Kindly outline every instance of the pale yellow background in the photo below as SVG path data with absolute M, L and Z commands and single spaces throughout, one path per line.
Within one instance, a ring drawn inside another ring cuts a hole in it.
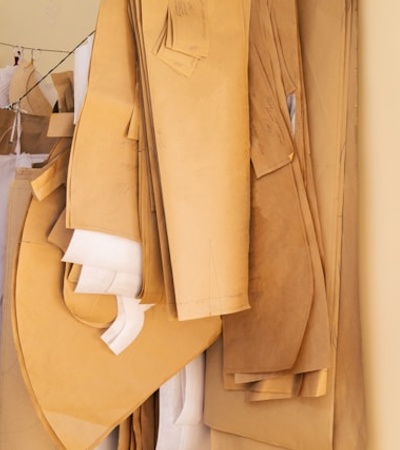
M 361 28 L 360 51 L 360 148 L 361 183 L 361 227 L 360 231 L 361 257 L 361 278 L 365 359 L 370 440 L 369 450 L 400 450 L 400 214 L 400 50 L 400 2 L 396 0 L 360 0 L 360 22 Z
M 367 386 L 367 410 L 369 421 L 369 450 L 400 450 L 400 238 L 400 2 L 396 0 L 360 0 L 360 146 L 361 190 L 360 232 L 362 315 L 363 322 L 365 367 Z M 70 50 L 95 28 L 99 0 L 0 0 L 0 41 L 23 46 Z M 64 55 L 43 52 L 37 64 L 38 70 L 44 74 L 60 60 Z M 0 45 L 0 67 L 13 62 L 11 49 Z M 72 68 L 73 56 L 57 70 L 60 71 Z M 27 50 L 25 57 L 31 57 Z
M 0 41 L 12 44 L 29 47 L 63 50 L 71 50 L 95 28 L 99 0 L 0 0 Z M 65 55 L 58 53 L 52 53 L 42 52 L 36 64 L 37 68 L 43 75 L 60 61 Z M 0 68 L 14 62 L 11 48 L 0 45 Z M 57 71 L 62 71 L 73 68 L 73 57 L 70 57 Z M 31 52 L 27 50 L 24 53 L 25 58 L 30 60 Z

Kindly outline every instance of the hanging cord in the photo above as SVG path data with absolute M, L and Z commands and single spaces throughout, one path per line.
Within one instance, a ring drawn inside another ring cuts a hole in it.
M 14 109 L 14 107 L 20 103 L 22 99 L 23 99 L 35 88 L 52 73 L 70 56 L 92 35 L 96 32 L 94 30 L 88 35 L 78 44 L 63 58 L 52 68 L 43 76 L 29 89 L 17 100 L 11 104 L 6 107 L 8 109 Z
M 28 47 L 17 45 L 10 44 L 8 43 L 0 42 L 0 45 L 13 48 L 20 48 L 24 50 L 35 50 L 41 52 L 47 52 L 60 53 L 64 53 L 68 54 L 70 52 L 65 50 L 45 49 Z

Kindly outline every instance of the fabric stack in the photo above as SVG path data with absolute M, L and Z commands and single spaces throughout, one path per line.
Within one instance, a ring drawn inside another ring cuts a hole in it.
M 297 0 L 101 0 L 95 39 L 80 51 L 87 56 L 86 75 L 53 74 L 58 113 L 4 111 L 4 137 L 16 126 L 20 148 L 45 154 L 40 168 L 19 169 L 2 196 L 8 209 L 4 240 L 6 257 L 1 361 L 0 448 L 85 450 L 96 448 L 118 426 L 118 450 L 365 450 L 363 379 L 361 362 L 357 267 L 357 2 Z M 23 143 L 29 136 L 24 121 L 41 120 L 35 129 L 46 130 L 41 141 Z M 72 77 L 84 84 L 73 94 Z M 3 145 L 5 154 L 15 150 Z M 16 431 L 30 429 L 23 437 Z

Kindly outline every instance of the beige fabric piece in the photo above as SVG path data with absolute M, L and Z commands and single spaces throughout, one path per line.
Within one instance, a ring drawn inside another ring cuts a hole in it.
M 65 189 L 54 185 L 51 193 L 40 202 L 36 198 L 32 200 L 25 225 L 19 256 L 16 286 L 15 316 L 19 359 L 32 398 L 40 412 L 42 420 L 50 428 L 57 443 L 71 450 L 90 450 L 98 443 L 167 379 L 213 342 L 220 332 L 220 318 L 214 318 L 184 322 L 169 320 L 166 306 L 161 304 L 151 308 L 147 313 L 144 327 L 138 338 L 122 353 L 116 358 L 100 339 L 99 330 L 82 324 L 73 317 L 63 304 L 61 291 L 64 268 L 61 261 L 62 251 L 48 242 L 48 236 L 55 222 L 65 206 Z M 36 180 L 35 187 L 40 188 L 40 179 L 47 180 L 44 176 Z M 53 363 L 49 366 L 46 362 L 50 357 Z M 33 313 L 36 321 L 31 320 Z
M 312 399 L 298 398 L 276 402 L 246 402 L 242 392 L 223 392 L 222 385 L 221 349 L 218 343 L 208 352 L 206 406 L 205 420 L 207 424 L 221 431 L 230 432 L 293 450 L 348 450 L 352 448 L 365 448 L 363 428 L 363 404 L 360 398 L 360 387 L 354 387 L 354 404 L 343 421 L 335 411 L 335 404 L 342 403 L 341 412 L 346 408 L 347 399 L 342 390 L 335 392 L 335 386 L 346 386 L 347 393 L 351 392 L 348 382 L 358 383 L 355 375 L 360 375 L 360 364 L 356 334 L 351 345 L 344 337 L 340 353 L 336 355 L 337 333 L 348 329 L 341 316 L 339 323 L 339 302 L 345 301 L 343 293 L 339 295 L 340 285 L 346 291 L 353 288 L 341 277 L 342 249 L 341 234 L 342 228 L 344 164 L 347 152 L 346 141 L 347 127 L 354 128 L 354 117 L 347 115 L 348 89 L 352 96 L 355 88 L 354 79 L 350 76 L 349 55 L 352 55 L 351 68 L 354 63 L 354 50 L 356 46 L 356 31 L 354 26 L 357 19 L 356 3 L 348 4 L 344 2 L 327 3 L 317 0 L 308 0 L 300 4 L 300 25 L 307 97 L 310 116 L 310 133 L 313 162 L 315 161 L 315 179 L 321 218 L 321 227 L 325 256 L 325 269 L 333 354 L 331 367 L 328 372 L 327 393 L 324 397 Z M 352 350 L 355 358 L 351 365 L 345 364 L 343 358 L 348 361 Z M 346 365 L 346 369 L 336 373 L 337 363 Z M 353 297 L 354 303 L 352 317 L 357 310 L 357 298 Z M 356 287 L 357 279 L 352 278 L 352 282 Z M 334 431 L 339 427 L 340 436 Z M 352 439 L 359 440 L 355 445 Z M 345 433 L 349 429 L 354 431 Z
M 142 188 L 140 194 L 140 204 L 141 226 L 144 260 L 144 288 L 153 285 L 158 286 L 157 281 L 164 279 L 162 284 L 169 313 L 172 318 L 177 317 L 169 247 L 167 235 L 163 202 L 158 171 L 150 169 L 158 166 L 156 157 L 154 131 L 149 92 L 143 34 L 141 27 L 141 19 L 140 4 L 134 0 L 129 1 L 129 15 L 133 34 L 137 47 L 140 77 L 140 89 L 138 88 L 138 96 L 140 100 L 140 106 L 134 110 L 130 128 L 131 134 L 135 134 L 136 128 L 139 136 L 140 184 Z M 153 283 L 146 282 L 146 277 L 154 276 Z M 151 267 L 151 259 L 154 255 L 155 266 Z M 148 263 L 145 262 L 148 257 Z
M 318 371 L 303 373 L 305 374 L 293 374 L 289 371 L 285 372 L 273 372 L 266 374 L 237 374 L 233 375 L 224 373 L 224 388 L 230 390 L 246 390 L 246 401 L 256 401 L 289 398 L 298 396 L 305 397 L 319 397 L 326 394 L 327 384 L 328 369 L 324 369 Z
M 291 66 L 279 62 L 280 23 L 276 23 L 274 11 L 267 3 L 254 1 L 252 5 L 249 63 L 249 88 L 251 127 L 251 152 L 254 171 L 252 178 L 252 208 L 250 234 L 249 297 L 252 306 L 251 310 L 224 317 L 224 369 L 227 373 L 246 372 L 252 373 L 290 370 L 294 373 L 314 371 L 328 367 L 330 363 L 329 329 L 323 272 L 316 234 L 300 168 L 299 160 L 304 158 L 304 149 L 296 147 L 296 141 L 304 140 L 301 127 L 296 127 L 294 141 L 291 135 L 289 113 L 286 100 L 288 94 L 283 83 L 285 70 L 294 80 L 298 81 L 299 63 L 290 73 Z M 295 376 L 284 391 L 291 392 L 299 384 Z M 296 24 L 296 12 L 294 8 L 289 16 Z M 293 0 L 278 3 L 283 8 Z M 296 60 L 296 55 L 285 55 L 287 59 Z M 301 104 L 301 88 L 297 103 Z
M 251 439 L 292 450 L 331 450 L 332 418 L 325 412 L 330 403 L 327 395 L 317 398 L 308 398 L 298 397 L 269 401 L 248 401 L 245 391 L 228 391 L 224 389 L 223 383 L 222 360 L 222 342 L 220 340 L 207 351 L 205 409 L 204 421 L 207 425 L 216 430 L 234 434 Z
M 143 42 L 138 41 L 140 51 L 145 51 L 141 61 L 146 60 L 146 68 L 142 70 L 148 83 L 145 97 L 151 106 L 156 152 L 150 159 L 152 177 L 158 177 L 162 196 L 176 305 L 179 319 L 184 320 L 213 315 L 232 313 L 248 308 L 247 287 L 249 205 L 249 144 L 247 88 L 248 15 L 250 2 L 243 0 L 215 2 L 207 15 L 204 10 L 203 26 L 209 30 L 208 54 L 198 62 L 190 78 L 180 75 L 156 54 L 160 35 L 164 32 L 170 4 L 167 0 L 135 1 L 136 27 L 143 30 Z M 186 12 L 184 19 L 189 27 L 197 18 Z M 198 35 L 198 43 L 203 42 L 203 37 Z M 193 11 L 188 3 L 187 10 Z
M 73 137 L 74 130 L 73 119 L 73 113 L 55 113 L 50 116 L 50 121 L 47 135 L 50 137 Z
M 48 153 L 54 146 L 57 141 L 57 139 L 53 137 L 47 137 L 47 132 L 49 124 L 49 116 L 43 116 L 21 113 L 21 120 L 22 131 L 21 138 L 21 151 L 33 154 L 40 153 Z M 16 113 L 13 111 L 0 109 L 0 154 L 8 154 L 14 152 L 17 141 L 16 136 L 12 134 Z
M 219 432 L 215 430 L 212 430 L 211 435 L 211 450 L 289 450 L 282 447 L 273 446 L 268 444 L 244 438 L 240 436 Z
M 57 102 L 58 112 L 63 113 L 74 112 L 74 98 L 73 71 L 67 71 L 65 72 L 59 72 L 51 74 L 52 81 L 57 92 L 58 97 Z
M 133 413 L 132 430 L 132 442 L 134 442 L 134 447 L 130 450 L 155 450 L 156 446 L 158 426 L 158 415 L 159 407 L 158 392 L 156 392 L 151 396 Z
M 136 59 L 127 10 L 127 0 L 110 1 L 104 0 L 101 5 L 93 47 L 87 93 L 75 132 L 68 178 L 67 223 L 68 228 L 98 231 L 123 237 L 140 242 L 138 216 L 137 141 L 129 139 L 127 135 L 135 100 L 136 69 L 135 64 Z
M 3 318 L 1 326 L 0 383 L 0 448 L 12 450 L 54 450 L 58 448 L 48 434 L 36 413 L 25 385 L 17 359 L 17 353 L 14 345 L 11 318 L 11 307 L 16 273 L 17 251 L 25 217 L 31 196 L 30 180 L 39 174 L 41 169 L 18 169 L 15 180 L 11 186 L 8 217 L 7 254 L 7 261 L 5 273 L 5 290 L 3 302 Z
M 132 447 L 131 442 L 131 431 L 132 427 L 133 415 L 131 415 L 123 421 L 119 426 L 118 431 L 118 446 L 117 450 L 134 450 L 134 447 Z
M 47 116 L 51 114 L 55 102 L 57 98 L 57 93 L 54 87 L 46 82 L 43 82 L 36 87 L 26 96 L 20 101 L 20 108 L 25 112 L 29 114 L 43 115 Z M 33 88 L 33 87 L 41 77 L 32 62 L 24 61 L 20 61 L 17 68 L 12 77 L 9 89 L 9 93 L 10 103 L 18 102 L 20 98 L 24 96 L 27 91 Z
M 335 403 L 334 450 L 364 450 L 368 447 L 367 440 L 363 362 L 361 344 L 362 338 L 361 334 L 359 292 L 358 254 L 358 185 L 357 118 L 357 88 L 350 88 L 348 99 L 348 115 L 346 143 L 346 156 L 344 180 L 343 228 L 341 280 L 339 323 L 337 343 L 337 381 L 335 385 Z M 358 73 L 357 58 L 357 13 L 352 18 L 351 55 L 350 53 L 349 82 L 351 87 L 356 86 Z M 354 1 L 353 6 L 356 10 L 358 2 Z

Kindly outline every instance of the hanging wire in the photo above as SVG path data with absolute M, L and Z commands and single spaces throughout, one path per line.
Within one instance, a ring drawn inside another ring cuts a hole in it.
M 42 52 L 64 53 L 68 53 L 70 52 L 65 50 L 45 49 L 28 47 L 17 45 L 10 44 L 8 43 L 0 42 L 0 45 L 13 48 L 18 48 L 18 47 L 24 50 L 36 50 Z
M 23 99 L 35 88 L 52 73 L 70 56 L 91 36 L 95 33 L 95 30 L 94 30 L 90 33 L 70 51 L 52 68 L 43 76 L 29 89 L 17 100 L 11 104 L 7 107 L 6 108 L 10 109 L 14 109 L 14 107 L 20 103 L 22 99 Z M 34 50 L 40 50 L 38 49 L 31 49 Z

